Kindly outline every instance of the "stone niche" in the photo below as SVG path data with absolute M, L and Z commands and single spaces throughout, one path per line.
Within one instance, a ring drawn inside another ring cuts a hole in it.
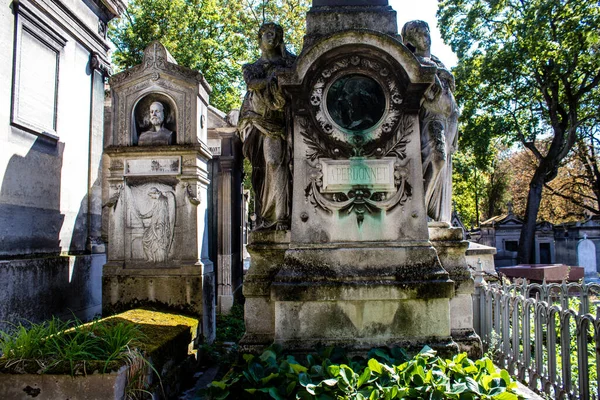
M 471 278 L 464 257 L 466 246 L 461 233 L 442 223 L 430 230 L 424 196 L 419 117 L 422 96 L 436 78 L 437 66 L 416 56 L 403 44 L 395 26 L 395 12 L 384 2 L 315 1 L 307 16 L 307 41 L 294 66 L 278 79 L 288 96 L 289 129 L 293 138 L 293 168 L 291 226 L 290 231 L 255 231 L 250 235 L 248 250 L 252 256 L 252 264 L 244 284 L 247 333 L 242 342 L 248 349 L 259 348 L 274 341 L 291 350 L 308 351 L 320 345 L 338 345 L 356 350 L 365 350 L 373 346 L 398 345 L 419 349 L 424 343 L 449 353 L 459 350 L 454 333 L 466 336 L 472 332 Z M 338 18 L 362 22 L 356 29 L 342 22 L 336 29 L 328 22 Z M 464 346 L 477 348 L 478 337 L 470 337 Z M 393 33 L 388 23 L 381 29 L 376 20 L 394 21 Z M 462 284 L 456 284 L 452 276 L 460 277 Z
M 112 101 L 112 132 L 106 141 L 108 198 L 104 205 L 104 212 L 108 214 L 108 243 L 107 263 L 103 269 L 103 313 L 125 309 L 141 305 L 149 305 L 177 310 L 203 318 L 202 332 L 207 340 L 214 338 L 214 278 L 213 263 L 208 259 L 207 210 L 208 161 L 211 157 L 207 144 L 207 115 L 210 87 L 200 73 L 178 65 L 162 44 L 154 41 L 145 49 L 143 63 L 110 78 Z

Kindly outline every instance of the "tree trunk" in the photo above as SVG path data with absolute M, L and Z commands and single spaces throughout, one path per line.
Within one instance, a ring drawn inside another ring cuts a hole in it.
M 542 191 L 544 183 L 544 174 L 539 167 L 533 176 L 529 186 L 530 187 L 528 195 L 525 215 L 520 235 L 517 259 L 518 264 L 528 264 L 535 263 L 535 236 L 537 217 L 542 197 Z

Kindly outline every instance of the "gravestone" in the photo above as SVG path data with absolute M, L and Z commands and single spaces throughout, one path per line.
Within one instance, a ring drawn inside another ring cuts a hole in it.
M 584 239 L 580 240 L 577 246 L 577 257 L 579 266 L 584 267 L 585 279 L 590 280 L 598 279 L 598 275 L 596 259 L 596 247 L 592 240 L 587 239 L 587 235 L 584 235 Z
M 153 41 L 144 51 L 143 63 L 113 76 L 110 80 L 112 100 L 112 134 L 107 139 L 105 153 L 110 159 L 106 173 L 108 177 L 110 197 L 104 208 L 108 214 L 108 260 L 103 269 L 103 309 L 105 313 L 145 305 L 182 311 L 203 318 L 202 332 L 206 340 L 214 339 L 214 280 L 213 263 L 208 259 L 207 216 L 207 190 L 208 180 L 207 163 L 211 156 L 207 143 L 207 111 L 210 88 L 200 73 L 178 65 L 162 44 Z
M 384 1 L 315 1 L 307 16 L 307 29 L 304 46 L 298 58 L 286 51 L 282 28 L 270 23 L 262 26 L 258 36 L 262 52 L 261 58 L 243 69 L 248 88 L 239 124 L 246 154 L 253 165 L 253 187 L 257 195 L 256 228 L 249 236 L 248 250 L 253 260 L 244 284 L 246 300 L 246 334 L 241 343 L 249 351 L 276 342 L 291 350 L 308 351 L 320 345 L 336 345 L 362 351 L 374 346 L 397 345 L 417 348 L 425 344 L 450 352 L 458 350 L 457 342 L 474 354 L 480 352 L 480 339 L 473 332 L 471 295 L 474 283 L 465 263 L 466 242 L 462 240 L 462 231 L 449 226 L 451 158 L 455 145 L 458 110 L 452 94 L 454 80 L 441 62 L 429 54 L 429 30 L 424 22 L 407 23 L 405 38 L 416 38 L 420 41 L 406 44 L 397 32 L 395 11 Z

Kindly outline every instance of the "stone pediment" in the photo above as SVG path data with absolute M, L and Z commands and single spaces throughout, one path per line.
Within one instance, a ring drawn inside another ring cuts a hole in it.
M 220 128 L 227 127 L 234 127 L 228 120 L 227 115 L 220 110 L 212 106 L 208 106 L 208 129 Z
M 511 213 L 506 214 L 493 217 L 481 223 L 481 227 L 497 227 L 504 226 L 508 227 L 513 226 L 521 226 L 523 222 L 518 217 Z
M 422 64 L 418 58 L 405 46 L 395 38 L 388 35 L 372 31 L 347 31 L 336 33 L 329 36 L 299 55 L 293 73 L 280 79 L 282 86 L 293 86 L 302 85 L 315 69 L 322 69 L 320 63 L 334 64 L 340 61 L 337 53 L 348 54 L 347 49 L 354 49 L 354 54 L 359 54 L 381 60 L 393 60 L 394 68 L 402 77 L 401 81 L 402 87 L 398 89 L 404 94 L 409 94 L 409 98 L 420 100 L 422 94 L 433 81 L 437 68 L 432 65 Z M 413 108 L 418 109 L 419 105 L 417 100 Z
M 552 223 L 545 221 L 541 221 L 543 222 L 538 222 L 536 226 L 536 230 L 539 231 L 552 232 L 553 230 L 553 224 L 550 224 Z
M 208 99 L 211 89 L 200 72 L 177 64 L 176 60 L 160 42 L 154 41 L 147 46 L 144 52 L 142 63 L 112 76 L 109 80 L 111 89 L 113 112 L 113 128 L 112 137 L 108 142 L 110 146 L 149 146 L 148 140 L 139 136 L 153 129 L 150 121 L 150 109 L 153 104 L 162 110 L 163 125 L 164 132 L 157 136 L 152 145 L 195 145 L 206 142 L 207 128 Z
M 150 74 L 152 80 L 159 80 L 161 73 L 166 74 L 173 78 L 178 78 L 185 81 L 201 84 L 209 94 L 212 90 L 210 86 L 200 72 L 183 66 L 178 65 L 176 61 L 165 47 L 159 41 L 155 41 L 149 44 L 144 51 L 143 63 L 114 75 L 109 80 L 111 87 L 118 86 L 124 83 L 134 81 Z

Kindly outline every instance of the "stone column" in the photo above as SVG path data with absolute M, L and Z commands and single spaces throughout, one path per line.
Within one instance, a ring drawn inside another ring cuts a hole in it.
M 93 254 L 101 254 L 105 253 L 105 245 L 101 238 L 102 212 L 102 161 L 104 124 L 104 86 L 105 74 L 102 70 L 99 64 L 98 69 L 94 69 L 92 75 L 92 80 L 90 134 L 89 170 L 88 179 L 88 216 L 87 220 L 88 224 L 87 241 L 86 248 Z M 90 64 L 94 65 L 93 58 Z
M 242 173 L 240 149 L 241 145 L 236 128 L 231 126 L 209 128 L 209 145 L 214 156 L 213 163 L 217 163 L 213 168 L 213 181 L 217 188 L 213 190 L 212 204 L 214 209 L 211 215 L 216 219 L 214 240 L 216 244 L 215 252 L 217 269 L 216 274 L 216 291 L 217 312 L 227 314 L 233 305 L 236 290 L 241 287 L 243 271 L 241 252 L 242 252 L 241 235 L 241 206 L 242 198 L 241 187 Z M 209 123 L 226 123 L 226 121 L 214 121 L 209 118 Z M 216 111 L 211 110 L 215 115 Z
M 233 231 L 232 222 L 232 211 L 234 205 L 232 203 L 232 177 L 233 157 L 221 157 L 220 160 L 221 171 L 219 179 L 219 219 L 218 223 L 219 235 L 219 251 L 218 262 L 217 285 L 217 312 L 225 314 L 229 312 L 233 304 L 232 273 L 232 235 Z

